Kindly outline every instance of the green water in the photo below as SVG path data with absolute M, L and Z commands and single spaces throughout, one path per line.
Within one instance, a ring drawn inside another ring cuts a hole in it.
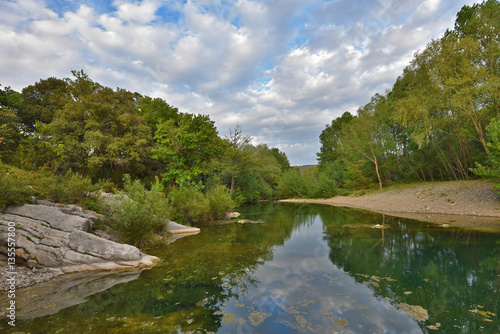
M 5 325 L 5 318 L 0 327 L 1 332 L 48 333 L 499 333 L 500 235 L 441 227 L 431 224 L 342 208 L 307 204 L 262 204 L 242 208 L 243 217 L 254 222 L 203 226 L 200 234 L 180 239 L 169 245 L 148 252 L 163 259 L 161 263 L 152 269 L 143 271 L 138 278 L 92 294 L 79 304 L 62 309 L 53 314 L 24 320 L 20 309 L 15 330 Z M 40 303 L 39 308 L 49 307 Z

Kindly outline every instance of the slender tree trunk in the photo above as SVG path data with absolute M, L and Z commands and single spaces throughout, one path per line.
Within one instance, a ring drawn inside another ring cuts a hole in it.
M 381 189 L 383 188 L 382 183 L 381 177 L 379 172 L 379 168 L 377 159 L 372 146 L 370 144 L 370 148 L 372 153 L 373 158 L 373 162 L 374 162 L 378 179 L 379 183 L 380 190 Z
M 379 169 L 377 161 L 375 159 L 375 164 L 377 176 L 378 178 L 380 190 L 381 189 L 383 188 L 381 177 L 379 171 Z
M 231 179 L 230 194 L 231 199 L 232 197 L 232 196 L 234 188 L 234 170 L 231 174 Z
M 487 144 L 482 126 L 478 117 L 473 108 L 473 104 L 471 100 L 470 105 L 470 107 L 474 114 L 472 115 L 468 114 L 469 117 L 473 123 L 474 126 L 478 135 L 478 139 L 479 141 L 482 145 L 488 157 L 491 156 L 491 152 L 487 146 Z

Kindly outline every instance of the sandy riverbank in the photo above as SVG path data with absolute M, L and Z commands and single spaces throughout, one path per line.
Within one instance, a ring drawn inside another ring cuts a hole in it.
M 480 230 L 500 232 L 500 203 L 497 191 L 491 189 L 495 184 L 480 180 L 474 181 L 459 181 L 397 186 L 379 191 L 375 191 L 358 197 L 350 196 L 339 196 L 327 199 L 300 199 L 282 200 L 282 202 L 316 203 L 357 208 L 395 216 L 415 219 L 443 224 L 472 228 Z

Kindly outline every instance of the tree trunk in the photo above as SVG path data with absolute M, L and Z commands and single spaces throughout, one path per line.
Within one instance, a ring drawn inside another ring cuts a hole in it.
M 231 175 L 231 179 L 230 194 L 231 199 L 232 197 L 232 196 L 234 188 L 234 172 L 232 172 Z
M 372 153 L 373 159 L 372 161 L 374 162 L 378 179 L 379 183 L 380 190 L 381 189 L 383 188 L 382 184 L 381 175 L 380 177 L 378 162 L 374 151 L 372 145 L 370 145 L 371 153 Z
M 381 176 L 380 176 L 378 164 L 376 160 L 375 159 L 375 164 L 377 176 L 378 178 L 380 190 L 381 189 L 383 188 L 382 183 Z

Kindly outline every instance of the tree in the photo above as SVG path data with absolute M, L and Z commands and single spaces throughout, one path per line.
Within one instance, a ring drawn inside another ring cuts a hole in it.
M 22 90 L 22 97 L 24 101 L 24 107 L 19 110 L 19 116 L 27 132 L 34 132 L 36 129 L 36 124 L 37 122 L 45 124 L 51 123 L 57 111 L 62 109 L 69 100 L 70 98 L 67 85 L 64 80 L 53 77 L 48 77 L 50 78 L 41 80 L 34 84 L 27 87 Z
M 262 179 L 268 184 L 272 186 L 275 186 L 279 177 L 281 173 L 281 166 L 275 156 L 271 149 L 265 144 L 260 144 L 251 148 L 252 157 L 251 162 L 250 169 L 257 172 Z
M 348 156 L 355 161 L 361 161 L 366 160 L 373 163 L 377 177 L 380 189 L 383 187 L 380 171 L 380 157 L 382 153 L 382 142 L 380 134 L 382 125 L 376 117 L 372 109 L 373 105 L 369 103 L 368 105 L 358 110 L 358 116 L 352 119 L 347 126 L 342 129 L 341 140 L 343 144 L 343 148 Z
M 290 167 L 290 163 L 286 154 L 275 147 L 274 147 L 270 149 L 270 151 L 273 155 L 280 166 L 281 168 L 281 172 L 283 172 L 289 169 Z
M 336 160 L 340 157 L 340 149 L 342 145 L 340 138 L 340 133 L 343 127 L 349 123 L 354 117 L 353 115 L 346 111 L 342 116 L 337 118 L 332 121 L 331 125 L 327 125 L 325 129 L 322 132 L 319 137 L 321 145 L 320 151 L 317 155 L 320 166 L 327 164 Z
M 195 183 L 200 181 L 205 184 L 209 175 L 213 172 L 212 162 L 221 156 L 224 147 L 222 139 L 218 137 L 218 133 L 213 121 L 206 115 L 181 114 L 179 121 L 171 120 L 165 121 L 159 124 L 154 138 L 160 147 L 153 149 L 154 157 L 158 159 L 165 164 L 166 173 L 163 174 L 164 182 L 174 183 L 191 182 Z
M 454 35 L 446 35 L 440 42 L 440 53 L 436 59 L 436 64 L 431 73 L 434 78 L 434 88 L 439 95 L 440 109 L 449 110 L 448 116 L 454 123 L 462 124 L 463 135 L 475 138 L 481 144 L 487 155 L 492 155 L 486 144 L 487 140 L 484 131 L 485 124 L 492 116 L 490 105 L 491 99 L 489 92 L 492 88 L 485 80 L 488 76 L 488 72 L 485 66 L 482 66 L 479 56 L 479 42 L 467 37 L 459 39 Z M 472 130 L 468 128 L 469 124 L 473 126 Z
M 178 109 L 170 105 L 162 99 L 158 98 L 152 98 L 147 96 L 143 96 L 138 93 L 134 93 L 134 99 L 138 114 L 142 116 L 147 123 L 152 129 L 152 134 L 156 131 L 158 124 L 164 121 L 171 120 L 177 120 L 180 116 Z
M 231 177 L 230 184 L 230 196 L 233 196 L 235 182 L 235 178 L 240 171 L 249 163 L 250 157 L 250 150 L 252 138 L 249 136 L 243 136 L 241 128 L 239 124 L 237 124 L 234 130 L 230 130 L 229 136 L 225 138 L 229 145 L 229 150 L 227 154 L 228 160 L 228 164 L 229 172 Z
M 125 90 L 118 90 L 114 92 L 111 88 L 103 87 L 91 95 L 92 102 L 88 104 L 87 110 L 88 116 L 85 121 L 84 149 L 89 152 L 88 163 L 89 170 L 94 179 L 112 180 L 118 184 L 126 172 L 134 176 L 142 176 L 147 171 L 150 159 L 150 154 L 153 144 L 151 130 L 142 117 L 134 111 L 133 94 Z
M 91 177 L 94 182 L 100 179 L 111 181 L 121 184 L 124 173 L 128 173 L 134 176 L 143 176 L 149 164 L 151 148 L 153 143 L 150 129 L 139 114 L 135 112 L 133 94 L 123 89 L 112 90 L 93 81 L 83 72 L 73 72 L 76 78 L 66 80 L 67 89 L 71 94 L 72 98 L 68 100 L 61 109 L 56 109 L 52 121 L 48 124 L 37 122 L 35 137 L 41 139 L 40 147 L 44 142 L 50 144 L 54 157 L 51 163 L 57 173 L 64 173 L 69 169 Z
M 436 158 L 425 161 L 423 166 L 432 180 L 435 166 L 441 175 L 443 168 L 449 176 L 456 178 L 469 178 L 469 167 L 472 154 L 476 154 L 476 148 L 472 141 L 476 141 L 483 149 L 485 153 L 489 154 L 483 129 L 485 121 L 491 116 L 484 104 L 484 84 L 481 73 L 481 68 L 475 65 L 473 53 L 475 41 L 469 40 L 458 40 L 454 34 L 448 34 L 440 40 L 432 41 L 423 52 L 416 54 L 414 59 L 395 84 L 391 101 L 393 109 L 393 119 L 407 130 L 409 137 L 418 145 L 417 150 L 429 152 L 434 151 L 427 156 Z M 415 163 L 408 166 L 413 169 Z M 425 179 L 422 169 L 422 178 Z
M 21 95 L 8 87 L 4 89 L 0 89 L 0 159 L 7 161 L 14 154 L 21 138 L 19 119 L 17 115 L 17 111 L 22 108 L 22 100 Z
M 490 148 L 492 153 L 489 158 L 485 164 L 476 163 L 476 168 L 470 169 L 477 175 L 489 177 L 500 177 L 500 121 L 493 121 L 488 125 L 487 130 L 490 140 L 488 143 L 488 147 Z

